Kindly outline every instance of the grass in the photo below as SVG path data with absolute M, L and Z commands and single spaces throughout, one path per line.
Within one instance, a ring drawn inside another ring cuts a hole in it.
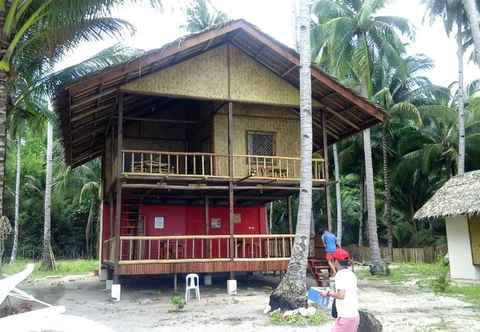
M 309 317 L 304 317 L 300 315 L 292 315 L 287 317 L 283 317 L 283 313 L 277 311 L 272 313 L 271 318 L 271 322 L 273 325 L 286 326 L 284 325 L 291 326 L 318 326 L 323 324 L 329 321 L 327 314 L 320 311 L 318 311 L 313 315 Z
M 60 260 L 56 262 L 56 271 L 49 271 L 42 269 L 39 262 L 35 263 L 35 267 L 30 279 L 39 279 L 52 276 L 56 276 L 77 275 L 87 274 L 93 272 L 97 268 L 98 264 L 98 260 L 86 260 L 79 259 L 75 260 Z M 32 261 L 24 260 L 18 260 L 13 264 L 4 264 L 0 269 L 1 273 L 9 275 L 22 271 L 28 263 L 33 263 Z
M 391 266 L 391 274 L 388 276 L 371 276 L 367 270 L 363 270 L 357 273 L 358 277 L 362 279 L 386 281 L 390 283 L 397 284 L 414 281 L 418 287 L 434 291 L 443 295 L 451 296 L 460 298 L 472 304 L 480 306 L 480 284 L 467 283 L 463 284 L 457 283 L 446 283 L 442 280 L 447 268 L 442 263 L 428 264 L 423 262 L 418 264 L 396 264 Z

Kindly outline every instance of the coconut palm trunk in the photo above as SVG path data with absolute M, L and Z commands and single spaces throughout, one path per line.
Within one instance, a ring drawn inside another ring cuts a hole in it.
M 388 249 L 390 256 L 392 256 L 393 250 L 393 227 L 391 217 L 391 191 L 390 170 L 388 154 L 388 126 L 387 122 L 383 125 L 382 138 L 382 145 L 383 165 L 384 187 L 384 222 L 387 227 L 387 235 Z
M 466 12 L 468 16 L 470 24 L 472 37 L 474 42 L 475 54 L 477 61 L 480 61 L 480 17 L 477 5 L 475 0 L 463 0 L 463 5 Z
M 337 213 L 336 217 L 337 221 L 337 243 L 341 246 L 342 241 L 343 229 L 342 206 L 341 194 L 340 179 L 340 175 L 338 153 L 338 149 L 336 144 L 334 144 L 333 147 L 334 171 L 335 182 L 336 200 L 336 209 Z
M 4 207 L 4 194 L 5 172 L 6 141 L 6 135 L 7 103 L 8 98 L 7 95 L 7 74 L 3 71 L 0 70 L 0 215 L 3 215 Z M 0 32 L 3 25 L 0 21 Z M 0 20 L 1 19 L 2 15 L 0 15 Z
M 367 212 L 367 226 L 369 242 L 369 246 L 371 254 L 371 274 L 383 273 L 384 269 L 383 262 L 382 262 L 380 249 L 377 230 L 377 223 L 375 203 L 375 194 L 373 173 L 372 154 L 371 140 L 370 129 L 366 129 L 363 133 L 365 168 L 365 175 L 366 191 L 365 189 Z
M 15 206 L 14 217 L 13 242 L 10 260 L 11 264 L 15 263 L 17 252 L 18 242 L 19 222 L 20 200 L 20 190 L 21 168 L 21 139 L 19 135 L 16 140 L 16 145 L 17 149 L 16 154 L 16 171 L 15 194 Z
M 457 33 L 457 50 L 458 72 L 458 86 L 459 84 L 458 93 L 458 125 L 459 137 L 458 156 L 457 175 L 463 175 L 465 171 L 465 126 L 464 97 L 464 59 L 463 61 L 464 53 L 463 39 L 462 16 L 462 11 L 459 9 L 458 14 L 457 25 L 458 30 Z
M 95 201 L 92 197 L 90 204 L 89 212 L 85 229 L 85 248 L 86 256 L 91 259 L 93 251 L 91 247 L 91 241 L 90 243 L 91 236 L 91 232 L 94 214 L 95 205 Z
M 53 126 L 50 121 L 48 121 L 47 130 L 47 138 L 46 161 L 46 179 L 45 184 L 44 207 L 44 235 L 43 239 L 42 262 L 43 267 L 47 269 L 54 269 L 55 267 L 52 248 L 51 245 L 51 202 L 52 180 L 53 147 Z
M 299 202 L 295 237 L 291 256 L 286 273 L 277 287 L 270 296 L 270 305 L 273 310 L 278 308 L 286 310 L 304 307 L 306 303 L 306 278 L 309 249 L 309 245 L 312 203 L 312 114 L 311 91 L 311 61 L 310 38 L 310 10 L 306 0 L 300 0 L 298 20 L 299 30 L 300 74 L 300 150 L 301 158 Z

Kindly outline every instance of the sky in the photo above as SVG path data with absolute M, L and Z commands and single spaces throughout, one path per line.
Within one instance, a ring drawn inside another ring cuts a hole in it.
M 409 19 L 416 29 L 415 40 L 410 43 L 407 50 L 409 54 L 424 53 L 434 60 L 435 67 L 426 75 L 436 84 L 448 86 L 458 78 L 456 50 L 456 44 L 453 34 L 449 39 L 440 21 L 435 22 L 431 26 L 429 21 L 424 22 L 424 8 L 420 0 L 390 0 L 381 14 L 400 16 Z M 113 16 L 126 20 L 135 26 L 138 31 L 133 35 L 125 36 L 120 42 L 130 46 L 146 50 L 157 48 L 185 34 L 181 26 L 184 21 L 184 14 L 180 4 L 183 0 L 164 0 L 164 6 L 163 10 L 151 7 L 148 0 L 144 3 L 132 4 L 118 8 L 113 12 Z M 230 18 L 235 19 L 242 18 L 252 23 L 276 39 L 290 46 L 293 44 L 292 18 L 293 0 L 211 0 L 215 7 L 227 13 Z M 119 42 L 119 40 L 108 39 L 100 42 L 85 43 L 68 55 L 60 65 L 59 69 L 82 61 L 92 56 L 103 49 Z M 472 63 L 466 63 L 465 70 L 465 81 L 469 82 L 480 77 L 480 69 Z M 467 62 L 468 53 L 465 58 Z

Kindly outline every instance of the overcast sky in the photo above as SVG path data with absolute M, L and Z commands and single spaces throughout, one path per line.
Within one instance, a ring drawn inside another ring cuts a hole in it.
M 410 54 L 423 53 L 434 59 L 435 67 L 428 75 L 435 84 L 448 85 L 456 80 L 457 76 L 456 43 L 452 35 L 450 39 L 446 36 L 442 23 L 436 21 L 433 26 L 423 22 L 424 8 L 421 4 L 421 0 L 391 0 L 382 14 L 387 15 L 394 15 L 407 18 L 416 26 L 416 39 L 408 48 Z M 144 5 L 139 4 L 122 7 L 114 12 L 114 16 L 127 20 L 137 28 L 137 34 L 120 41 L 130 46 L 147 50 L 160 47 L 164 44 L 177 38 L 185 33 L 180 27 L 184 21 L 183 11 L 179 9 L 174 9 L 168 4 L 176 4 L 181 0 L 163 0 L 166 5 L 163 12 L 150 6 L 147 0 Z M 292 0 L 211 0 L 216 7 L 225 12 L 232 19 L 242 18 L 256 25 L 262 30 L 285 44 L 291 46 L 293 41 L 292 24 Z M 69 66 L 90 57 L 104 48 L 116 44 L 117 40 L 106 40 L 101 42 L 89 43 L 81 46 L 65 59 L 61 67 Z M 466 64 L 465 75 L 467 82 L 480 77 L 480 70 L 474 64 Z

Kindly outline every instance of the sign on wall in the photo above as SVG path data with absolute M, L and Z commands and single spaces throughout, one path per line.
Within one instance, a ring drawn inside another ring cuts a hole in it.
M 214 229 L 220 229 L 221 227 L 221 219 L 219 218 L 211 218 L 211 228 Z
M 154 219 L 154 228 L 157 229 L 163 229 L 165 228 L 164 217 L 162 216 L 156 216 Z

